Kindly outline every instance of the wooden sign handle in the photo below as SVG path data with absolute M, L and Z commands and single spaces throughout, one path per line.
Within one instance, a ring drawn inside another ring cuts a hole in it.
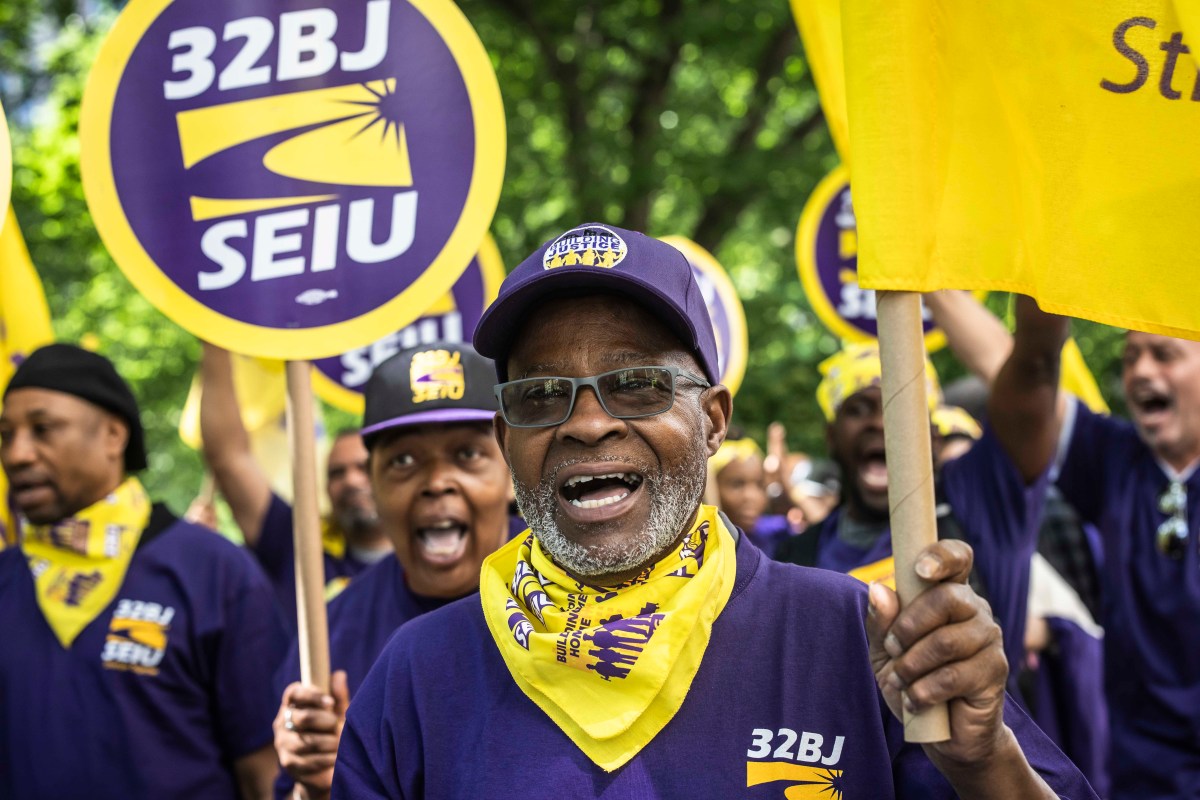
M 911 292 L 877 292 L 878 331 L 882 370 L 882 393 L 891 531 L 897 591 L 902 608 L 927 589 L 927 584 L 917 576 L 914 567 L 918 556 L 923 549 L 937 540 L 929 410 L 925 374 L 925 355 L 920 294 Z M 950 739 L 948 706 L 944 704 L 914 714 L 904 712 L 905 740 L 924 744 Z
M 319 516 L 314 414 L 310 372 L 311 364 L 307 361 L 289 361 L 286 365 L 288 395 L 287 418 L 292 454 L 294 496 L 293 511 L 298 633 L 301 681 L 329 691 L 330 665 L 327 620 L 324 594 L 325 578 Z

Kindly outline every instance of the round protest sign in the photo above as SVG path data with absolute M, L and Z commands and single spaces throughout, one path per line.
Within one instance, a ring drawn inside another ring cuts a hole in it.
M 484 311 L 496 297 L 506 273 L 500 253 L 492 237 L 487 235 L 479 252 L 448 293 L 430 307 L 417 319 L 401 329 L 393 332 L 367 346 L 356 348 L 343 354 L 313 361 L 313 389 L 321 399 L 342 410 L 360 416 L 364 409 L 363 391 L 367 380 L 378 365 L 401 350 L 438 341 L 469 342 Z
M 470 262 L 487 230 L 499 197 L 505 158 L 504 116 L 494 71 L 474 30 L 451 0 L 302 0 L 130 0 L 102 47 L 85 92 L 81 122 L 83 179 L 88 204 L 106 246 L 140 292 L 171 318 L 200 337 L 240 353 L 296 360 L 336 355 L 378 339 L 409 322 L 445 294 Z
M 875 291 L 859 287 L 857 280 L 857 230 L 847 169 L 840 164 L 819 183 L 806 204 L 801 215 L 796 236 L 796 257 L 799 276 L 812 308 L 819 318 L 834 334 L 849 342 L 874 341 L 878 336 Z M 923 309 L 922 314 L 926 349 L 932 351 L 945 345 L 944 335 L 934 327 L 930 313 Z
M 682 252 L 687 259 L 703 295 L 716 335 L 721 381 L 735 396 L 744 377 L 748 356 L 748 339 L 744 309 L 736 290 L 724 269 L 708 251 L 689 239 L 679 236 L 668 236 L 661 239 Z

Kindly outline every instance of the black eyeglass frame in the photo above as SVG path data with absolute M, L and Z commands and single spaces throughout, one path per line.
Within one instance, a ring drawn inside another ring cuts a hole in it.
M 619 368 L 585 378 L 571 378 L 563 376 L 540 376 L 520 379 L 499 384 L 494 387 L 494 392 L 502 417 L 510 427 L 527 429 L 554 427 L 568 421 L 573 413 L 580 389 L 584 387 L 591 387 L 599 403 L 605 412 L 616 419 L 638 419 L 651 417 L 670 411 L 675 402 L 676 386 L 677 379 L 682 377 L 696 384 L 702 388 L 711 388 L 712 384 L 703 378 L 694 375 L 678 367 L 662 365 L 640 365 Z M 598 384 L 602 378 L 628 371 L 654 369 L 666 371 L 671 377 L 670 403 L 663 409 L 647 413 L 637 414 L 616 414 L 608 408 Z M 520 424 L 512 421 L 505 406 L 503 392 L 505 388 L 515 385 L 549 380 L 566 381 L 571 385 L 571 399 L 564 416 L 555 422 L 528 424 Z

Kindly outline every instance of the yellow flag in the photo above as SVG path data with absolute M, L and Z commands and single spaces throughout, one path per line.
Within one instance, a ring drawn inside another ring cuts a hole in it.
M 3 226 L 0 230 L 0 392 L 7 385 L 17 365 L 33 350 L 54 340 L 48 307 L 40 280 L 32 263 L 11 206 L 9 206 Z M 0 549 L 15 542 L 15 525 L 7 502 L 8 486 L 2 470 L 0 470 Z
M 840 0 L 791 0 L 791 7 L 799 29 L 809 67 L 812 72 L 828 127 L 836 149 L 843 162 L 849 163 L 849 137 L 846 104 L 846 90 L 843 66 Z
M 1088 368 L 1076 341 L 1073 337 L 1067 340 L 1063 347 L 1060 385 L 1061 389 L 1071 393 L 1096 413 L 1107 414 L 1111 411 L 1102 395 L 1093 375 Z
M 853 155 L 852 182 L 860 235 L 859 278 L 865 288 L 922 291 L 944 288 L 1011 290 L 1031 295 L 1048 311 L 1169 335 L 1200 338 L 1200 304 L 1191 290 L 1200 236 L 1195 219 L 1200 203 L 1200 160 L 1197 156 L 1200 91 L 1194 54 L 1200 46 L 1200 29 L 1182 27 L 1172 0 L 1008 0 L 991 4 L 919 0 L 907 3 L 843 0 L 842 34 Z

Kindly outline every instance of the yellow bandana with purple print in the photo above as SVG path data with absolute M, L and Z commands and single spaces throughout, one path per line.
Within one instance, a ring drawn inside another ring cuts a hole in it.
M 729 599 L 735 579 L 734 540 L 713 506 L 701 505 L 694 528 L 670 554 L 632 580 L 615 588 L 590 587 L 573 579 L 546 556 L 530 530 L 484 560 L 480 591 L 486 623 L 516 684 L 600 767 L 608 772 L 625 764 L 656 736 L 682 706 L 710 639 L 712 625 Z
M 818 368 L 823 377 L 817 389 L 817 400 L 827 422 L 831 422 L 841 406 L 848 398 L 865 389 L 881 385 L 882 370 L 878 344 L 848 344 L 839 352 L 822 362 Z M 925 369 L 927 396 L 931 414 L 941 403 L 941 391 L 936 372 L 931 362 L 925 358 Z
M 46 620 L 65 649 L 69 648 L 79 633 L 108 607 L 119 590 L 140 537 L 149 520 L 151 507 L 145 490 L 136 478 L 129 477 L 115 491 L 71 517 L 50 525 L 24 525 L 21 545 L 34 579 L 37 602 Z

